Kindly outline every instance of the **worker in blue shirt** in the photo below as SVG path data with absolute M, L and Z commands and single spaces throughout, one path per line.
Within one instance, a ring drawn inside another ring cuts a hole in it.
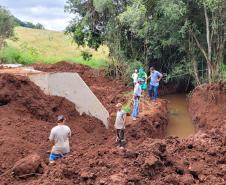
M 159 83 L 163 76 L 161 73 L 156 70 L 155 69 L 154 67 L 150 67 L 150 76 L 147 78 L 150 79 L 149 95 L 152 100 L 155 101 L 156 101 L 156 100 L 158 96 L 158 91 Z

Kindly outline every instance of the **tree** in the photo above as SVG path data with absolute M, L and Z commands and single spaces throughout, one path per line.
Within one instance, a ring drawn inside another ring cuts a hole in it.
M 36 29 L 45 29 L 43 25 L 39 23 L 38 22 L 35 26 Z
M 25 26 L 24 27 L 31 28 L 34 29 L 32 28 L 36 28 L 35 24 L 34 24 L 31 22 L 25 22 Z
M 196 5 L 201 13 L 202 22 L 204 22 L 205 30 L 203 30 L 199 23 L 197 23 L 198 19 L 191 18 L 190 21 L 191 24 L 189 29 L 189 33 L 191 38 L 191 42 L 195 42 L 196 46 L 202 54 L 205 60 L 207 66 L 208 78 L 208 82 L 210 83 L 216 80 L 218 80 L 220 69 L 221 64 L 223 64 L 225 38 L 226 12 L 226 2 L 223 0 L 197 0 L 197 5 Z M 197 62 L 195 59 L 193 64 L 197 69 Z M 198 80 L 198 73 L 195 69 L 195 75 Z
M 45 29 L 43 25 L 39 23 L 36 24 L 36 25 L 30 22 L 24 22 L 19 19 L 15 17 L 14 18 L 16 26 L 20 26 L 28 28 L 37 29 Z
M 14 27 L 15 25 L 14 18 L 9 11 L 4 8 L 0 6 L 0 49 L 2 48 L 5 40 L 6 39 L 12 36 L 13 36 Z
M 174 76 L 184 76 L 180 79 L 193 76 L 197 84 L 203 83 L 205 80 L 200 79 L 200 60 L 206 60 L 201 70 L 207 66 L 207 71 L 208 81 L 211 82 L 218 78 L 219 68 L 223 60 L 223 52 L 225 40 L 224 34 L 225 30 L 225 0 L 130 0 L 87 0 L 83 1 L 79 0 L 68 0 L 66 6 L 66 10 L 77 15 L 77 19 L 73 20 L 71 24 L 67 29 L 67 33 L 71 33 L 75 41 L 79 44 L 87 44 L 91 47 L 97 48 L 100 44 L 105 43 L 110 49 L 110 57 L 115 58 L 121 61 L 131 62 L 140 61 L 147 67 L 154 64 L 158 66 L 159 69 L 169 73 L 175 73 L 176 69 L 179 74 Z
M 110 57 L 122 61 L 134 62 L 138 61 L 143 63 L 146 66 L 155 63 L 158 67 L 167 72 L 169 72 L 174 64 L 183 60 L 184 56 L 184 52 L 181 46 L 183 40 L 180 32 L 184 25 L 184 21 L 181 19 L 184 15 L 186 11 L 186 4 L 181 0 L 175 0 L 171 1 L 165 0 L 133 0 L 129 1 L 125 0 L 116 0 L 112 1 L 106 0 L 83 1 L 77 0 L 68 0 L 66 7 L 66 10 L 79 16 L 78 19 L 74 20 L 67 30 L 73 37 L 76 42 L 80 44 L 91 43 L 89 42 L 97 40 L 100 42 L 90 42 L 92 43 L 96 43 L 95 47 L 97 47 L 103 43 L 107 44 L 110 50 Z

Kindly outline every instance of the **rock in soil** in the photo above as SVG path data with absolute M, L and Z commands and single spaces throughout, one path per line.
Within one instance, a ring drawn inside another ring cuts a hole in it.
M 36 173 L 40 173 L 41 165 L 41 159 L 39 155 L 37 154 L 32 154 L 22 159 L 15 163 L 15 164 L 12 170 L 14 176 L 20 177 L 23 176 L 25 177 L 27 175 L 31 174 L 31 175 Z

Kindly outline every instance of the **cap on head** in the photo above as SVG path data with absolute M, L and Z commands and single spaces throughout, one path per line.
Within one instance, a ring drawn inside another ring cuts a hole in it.
M 58 115 L 57 118 L 57 122 L 60 122 L 64 120 L 65 119 L 63 115 Z

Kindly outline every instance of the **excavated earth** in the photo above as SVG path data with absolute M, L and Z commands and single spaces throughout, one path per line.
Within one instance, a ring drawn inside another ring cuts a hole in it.
M 127 143 L 125 149 L 118 149 L 115 144 L 115 132 L 113 127 L 115 116 L 115 103 L 120 102 L 126 102 L 128 98 L 126 95 L 129 90 L 122 82 L 109 79 L 105 77 L 103 71 L 97 71 L 81 65 L 63 62 L 53 65 L 34 65 L 35 69 L 50 72 L 78 72 L 94 93 L 108 110 L 111 116 L 110 121 L 110 127 L 107 131 L 100 121 L 87 115 L 80 116 L 72 103 L 65 99 L 60 97 L 46 95 L 33 83 L 25 77 L 6 74 L 0 74 L 0 110 L 1 114 L 0 121 L 0 184 L 25 185 L 37 185 L 41 184 L 48 185 L 99 184 L 139 185 L 148 184 L 160 185 L 171 184 L 175 185 L 194 184 L 211 184 L 221 185 L 226 184 L 226 148 L 225 117 L 226 93 L 223 84 L 207 85 L 195 89 L 190 99 L 190 111 L 197 130 L 196 134 L 186 139 L 181 139 L 174 137 L 164 138 L 164 133 L 167 123 L 167 101 L 159 100 L 156 105 L 143 99 L 140 118 L 135 122 L 128 119 L 126 130 L 126 139 Z M 51 129 L 55 125 L 54 121 L 57 114 L 64 114 L 72 131 L 71 146 L 71 153 L 54 165 L 48 165 L 48 152 L 51 145 L 48 140 L 48 136 Z M 26 176 L 29 172 L 32 175 Z

